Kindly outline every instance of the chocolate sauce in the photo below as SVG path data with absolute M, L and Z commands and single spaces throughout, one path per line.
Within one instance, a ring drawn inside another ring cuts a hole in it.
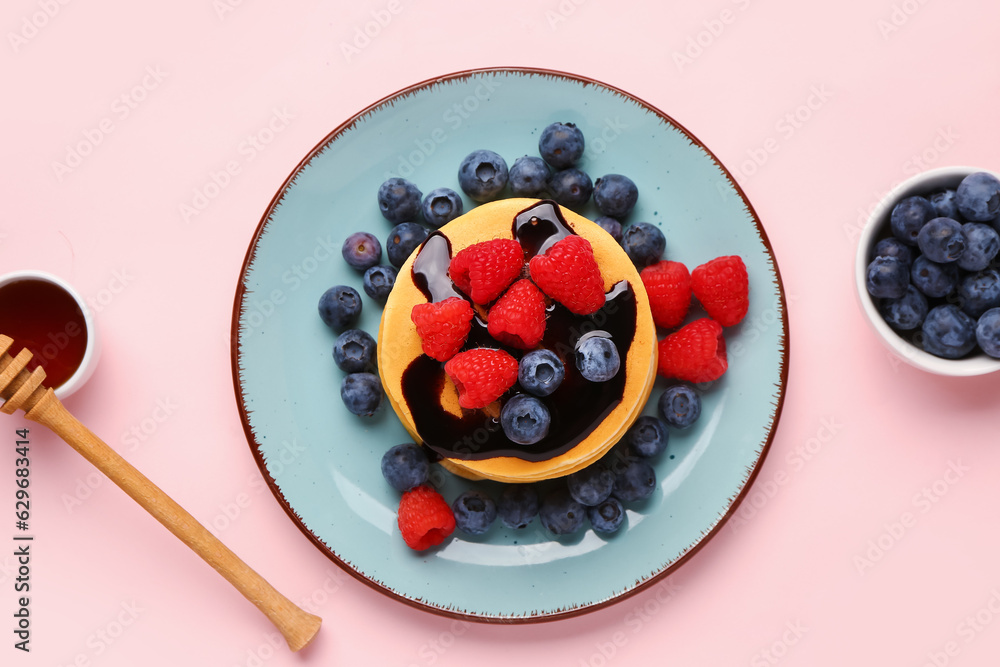
M 625 279 L 612 287 L 602 308 L 589 316 L 575 315 L 556 302 L 547 308 L 546 331 L 540 346 L 553 351 L 564 363 L 566 374 L 561 386 L 549 396 L 541 399 L 549 409 L 552 420 L 547 437 L 533 445 L 517 445 L 504 436 L 499 420 L 480 410 L 464 410 L 461 416 L 452 415 L 440 408 L 440 394 L 446 380 L 442 364 L 424 355 L 417 356 L 404 371 L 401 379 L 403 396 L 410 410 L 417 431 L 433 457 L 479 460 L 506 455 L 530 461 L 547 460 L 566 452 L 584 440 L 622 400 L 626 381 L 625 360 L 635 334 L 637 314 L 635 296 L 630 284 Z M 558 240 L 574 233 L 552 202 L 540 202 L 517 215 L 513 224 L 514 235 L 524 248 L 528 258 L 546 250 Z M 447 274 L 451 243 L 437 231 L 424 242 L 413 265 L 414 282 L 429 300 L 438 301 L 451 296 L 464 297 L 452 284 Z M 620 372 L 608 382 L 594 383 L 582 378 L 575 366 L 575 346 L 584 335 L 603 335 L 612 339 L 623 362 Z M 485 321 L 476 316 L 464 349 L 483 347 L 504 349 L 518 359 L 526 352 L 501 345 L 489 336 Z M 521 391 L 517 383 L 500 401 Z

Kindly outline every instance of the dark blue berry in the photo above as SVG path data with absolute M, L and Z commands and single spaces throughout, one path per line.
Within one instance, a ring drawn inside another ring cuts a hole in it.
M 968 271 L 980 271 L 988 267 L 1000 251 L 1000 236 L 994 228 L 987 224 L 971 222 L 962 225 L 962 231 L 967 243 L 965 250 L 956 262 L 959 268 Z
M 584 133 L 574 124 L 557 122 L 549 125 L 542 131 L 539 141 L 539 152 L 544 161 L 556 169 L 563 169 L 571 167 L 582 157 L 585 147 Z
M 896 299 L 882 299 L 878 306 L 880 314 L 889 325 L 898 330 L 907 331 L 920 327 L 928 311 L 928 303 L 926 298 L 914 285 L 908 285 L 906 292 L 903 296 Z
M 960 258 L 965 250 L 967 242 L 963 233 L 961 223 L 949 218 L 938 217 L 927 222 L 918 233 L 918 245 L 922 254 L 932 261 L 943 263 L 954 261 Z
M 633 459 L 626 464 L 622 470 L 616 475 L 612 494 L 624 503 L 637 501 L 650 497 L 656 488 L 656 476 L 655 471 L 649 463 L 642 459 Z
M 618 499 L 613 497 L 610 497 L 598 505 L 587 508 L 588 517 L 593 528 L 597 533 L 609 534 L 617 532 L 623 524 L 626 514 L 624 507 Z
M 603 332 L 591 332 L 581 337 L 575 347 L 575 364 L 577 369 L 584 378 L 592 382 L 605 382 L 616 376 L 620 368 L 620 356 L 614 342 Z
M 365 331 L 358 329 L 350 329 L 340 334 L 333 345 L 333 355 L 336 365 L 343 371 L 349 373 L 371 371 L 376 368 L 376 341 Z
M 399 268 L 419 245 L 427 238 L 429 231 L 420 224 L 413 222 L 405 222 L 397 225 L 391 230 L 386 243 L 386 253 L 391 264 Z
M 461 162 L 458 173 L 458 178 L 461 189 L 474 201 L 482 203 L 495 199 L 506 186 L 508 179 L 508 168 L 502 157 L 493 151 L 485 150 L 478 150 L 471 153 Z
M 616 218 L 624 218 L 635 206 L 638 196 L 638 191 L 634 182 L 627 177 L 619 174 L 608 174 L 597 179 L 595 183 L 593 192 L 594 204 L 598 211 L 604 215 Z
M 405 492 L 417 486 L 427 483 L 429 476 L 429 463 L 423 448 L 413 443 L 405 443 L 391 447 L 383 456 L 381 460 L 381 471 L 386 481 L 397 491 Z
M 544 397 L 553 393 L 561 384 L 565 376 L 565 369 L 563 363 L 556 354 L 547 349 L 540 349 L 529 352 L 522 357 L 519 363 L 518 376 L 518 381 L 524 390 L 536 396 Z
M 879 241 L 876 245 L 871 258 L 880 257 L 895 257 L 899 259 L 909 266 L 912 262 L 914 255 L 910 247 L 894 237 L 887 237 Z
M 590 198 L 594 188 L 590 177 L 584 172 L 575 168 L 568 168 L 552 174 L 548 182 L 548 191 L 552 199 L 563 206 L 571 208 L 578 208 L 586 203 Z
M 515 529 L 522 529 L 528 526 L 539 512 L 539 498 L 535 487 L 530 484 L 512 484 L 506 486 L 497 503 L 498 515 L 503 525 L 508 528 Z
M 415 221 L 420 213 L 422 193 L 414 184 L 404 178 L 390 178 L 380 186 L 377 197 L 380 211 L 385 218 L 395 224 L 407 221 Z
M 360 271 L 364 271 L 373 266 L 377 265 L 381 259 L 382 252 L 381 245 L 377 238 L 368 232 L 355 232 L 346 239 L 342 247 L 342 255 L 346 262 L 353 268 Z
M 903 242 L 912 245 L 916 245 L 918 233 L 925 223 L 938 215 L 935 208 L 926 198 L 919 196 L 912 196 L 904 199 L 895 205 L 890 216 L 890 227 L 894 236 Z
M 639 457 L 648 458 L 657 456 L 665 450 L 669 441 L 669 432 L 664 422 L 654 416 L 642 415 L 634 423 L 625 434 L 624 440 L 628 447 L 629 452 Z
M 516 443 L 526 445 L 537 443 L 547 435 L 551 422 L 550 414 L 547 408 L 538 398 L 524 394 L 518 394 L 508 400 L 503 406 L 500 416 L 501 425 L 507 438 Z
M 487 494 L 474 490 L 467 490 L 457 497 L 452 504 L 452 509 L 455 518 L 456 526 L 461 531 L 471 535 L 480 535 L 486 532 L 493 524 L 497 516 L 497 508 L 495 503 Z
M 922 342 L 924 350 L 936 356 L 951 359 L 961 358 L 967 354 L 976 346 L 976 321 L 953 304 L 946 304 L 932 308 L 928 313 L 922 326 L 923 337 Z
M 955 197 L 956 191 L 952 189 L 948 189 L 932 194 L 928 198 L 935 210 L 937 217 L 945 217 L 958 219 L 959 213 Z
M 546 191 L 550 171 L 544 160 L 538 157 L 524 156 L 517 159 L 509 169 L 509 181 L 512 193 L 518 197 L 540 198 Z
M 977 323 L 976 330 L 976 338 L 979 345 L 983 352 L 989 356 L 995 358 L 1000 358 L 1000 308 L 992 308 L 981 315 Z
M 614 473 L 599 461 L 581 470 L 567 476 L 567 488 L 573 499 L 585 506 L 592 506 L 601 503 L 611 495 L 615 477 Z
M 928 297 L 933 298 L 940 298 L 952 293 L 957 288 L 959 279 L 958 267 L 953 263 L 942 264 L 934 262 L 921 255 L 914 260 L 910 270 L 910 277 L 912 284 Z
M 422 209 L 424 220 L 433 227 L 440 227 L 463 214 L 463 203 L 461 198 L 454 190 L 447 188 L 437 188 L 428 193 L 423 200 Z
M 540 505 L 539 512 L 539 517 L 542 524 L 548 531 L 556 535 L 569 535 L 575 533 L 581 528 L 586 515 L 586 508 L 571 497 L 567 488 L 559 487 L 545 495 Z
M 876 257 L 868 266 L 866 273 L 866 288 L 870 295 L 877 298 L 899 298 L 905 293 L 909 278 L 909 267 L 897 258 L 893 257 Z
M 956 190 L 956 203 L 960 212 L 967 220 L 977 222 L 988 222 L 1000 216 L 1000 180 L 991 174 L 984 172 L 977 172 L 965 177 Z
M 977 318 L 987 310 L 1000 306 L 1000 273 L 994 269 L 987 269 L 982 271 L 966 275 L 960 282 L 957 293 L 961 310 L 972 317 Z
M 344 378 L 341 385 L 341 398 L 348 410 L 355 415 L 364 416 L 371 416 L 377 411 L 381 404 L 383 396 L 381 384 L 377 375 L 365 372 L 347 374 Z
M 393 288 L 397 273 L 396 269 L 391 266 L 380 265 L 371 267 L 364 272 L 363 279 L 363 288 L 367 295 L 373 299 L 380 302 L 384 302 Z
M 690 427 L 700 416 L 702 407 L 700 396 L 690 387 L 686 385 L 673 385 L 664 390 L 658 401 L 658 411 L 662 418 L 669 426 L 682 429 Z
M 595 223 L 610 234 L 617 243 L 621 243 L 622 237 L 622 225 L 617 219 L 607 216 L 600 216 L 594 220 Z
M 639 222 L 628 226 L 623 233 L 621 243 L 627 254 L 634 264 L 640 269 L 660 261 L 665 248 L 665 237 L 659 228 L 649 223 Z
M 333 330 L 341 330 L 353 324 L 359 318 L 362 308 L 362 301 L 359 293 L 351 286 L 339 285 L 329 289 L 321 295 L 318 306 L 319 315 L 325 324 Z

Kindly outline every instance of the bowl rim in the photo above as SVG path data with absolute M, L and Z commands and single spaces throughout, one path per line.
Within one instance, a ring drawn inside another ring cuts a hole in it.
M 888 223 L 891 212 L 896 203 L 907 196 L 930 193 L 937 189 L 957 186 L 965 176 L 978 172 L 989 173 L 1000 179 L 1000 173 L 991 169 L 971 166 L 944 166 L 922 172 L 900 182 L 885 194 L 869 216 L 859 236 L 855 259 L 855 284 L 858 301 L 867 321 L 884 345 L 901 360 L 916 368 L 939 375 L 961 377 L 977 376 L 1000 371 L 1000 359 L 994 359 L 981 352 L 969 357 L 953 360 L 935 356 L 919 348 L 905 339 L 884 321 L 866 287 L 866 275 L 870 251 L 875 241 Z

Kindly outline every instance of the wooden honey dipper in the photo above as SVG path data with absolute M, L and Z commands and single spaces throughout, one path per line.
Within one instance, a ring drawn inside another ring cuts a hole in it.
M 15 343 L 10 337 L 0 334 L 0 399 L 4 400 L 0 412 L 11 414 L 22 408 L 27 418 L 49 428 L 100 470 L 162 524 L 215 569 L 265 614 L 283 635 L 292 651 L 298 651 L 309 643 L 319 630 L 321 619 L 296 606 L 247 565 L 191 515 L 81 423 L 65 408 L 52 389 L 44 386 L 45 372 L 41 366 L 30 372 L 25 367 L 33 356 L 28 349 L 22 349 L 15 357 L 7 353 Z

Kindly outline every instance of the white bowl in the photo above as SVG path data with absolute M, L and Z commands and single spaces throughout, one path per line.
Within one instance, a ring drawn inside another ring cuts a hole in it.
M 893 208 L 897 202 L 911 195 L 928 195 L 937 190 L 957 187 L 964 177 L 974 172 L 988 172 L 1000 178 L 999 173 L 986 169 L 961 166 L 939 168 L 924 172 L 901 183 L 888 193 L 871 214 L 860 236 L 856 257 L 855 278 L 857 292 L 862 310 L 880 340 L 900 359 L 917 368 L 936 374 L 948 376 L 976 376 L 1000 371 L 1000 359 L 995 359 L 979 351 L 965 358 L 953 360 L 935 356 L 915 346 L 894 330 L 884 321 L 866 287 L 866 271 L 874 245 L 883 237 L 888 235 L 889 219 Z
M 43 271 L 29 270 L 23 270 L 0 275 L 0 287 L 15 281 L 29 279 L 46 281 L 59 287 L 76 301 L 83 313 L 87 336 L 87 342 L 82 360 L 74 374 L 58 387 L 54 388 L 55 395 L 61 400 L 66 398 L 79 389 L 91 376 L 96 367 L 99 356 L 100 346 L 95 320 L 86 302 L 72 286 L 58 277 Z

